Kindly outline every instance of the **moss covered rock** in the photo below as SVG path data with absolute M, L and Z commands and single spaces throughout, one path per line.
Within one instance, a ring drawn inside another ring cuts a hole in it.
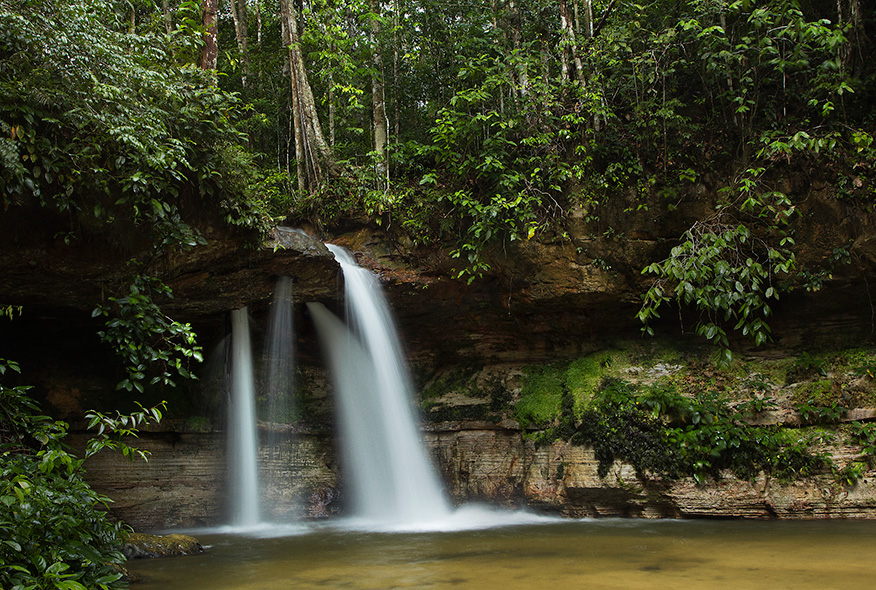
M 137 533 L 127 535 L 123 548 L 123 553 L 129 559 L 193 555 L 203 552 L 203 547 L 194 537 L 180 534 L 156 535 Z

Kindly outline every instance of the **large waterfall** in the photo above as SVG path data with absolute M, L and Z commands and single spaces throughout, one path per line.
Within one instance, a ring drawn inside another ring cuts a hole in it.
M 255 387 L 247 307 L 231 312 L 232 337 L 230 401 L 228 414 L 229 432 L 229 471 L 231 522 L 232 526 L 244 528 L 257 525 L 260 521 L 260 497 L 257 455 L 258 450 L 255 405 Z
M 348 253 L 339 247 L 328 245 L 343 269 L 346 286 L 346 318 L 350 329 L 320 304 L 310 304 L 309 309 L 320 333 L 336 386 L 343 456 L 355 516 L 376 524 L 403 525 L 432 523 L 446 519 L 451 512 L 425 448 L 412 407 L 412 385 L 401 352 L 392 318 L 376 278 L 367 270 L 357 266 Z

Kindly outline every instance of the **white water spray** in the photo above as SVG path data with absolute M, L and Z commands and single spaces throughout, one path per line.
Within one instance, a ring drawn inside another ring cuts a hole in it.
M 229 471 L 231 522 L 232 526 L 244 528 L 257 525 L 260 521 L 260 509 L 255 402 L 255 390 L 248 318 L 248 312 L 245 307 L 231 312 L 232 339 L 230 403 L 228 412 L 229 430 Z
M 328 245 L 342 267 L 346 284 L 347 320 L 353 328 L 352 332 L 322 306 L 315 304 L 308 305 L 320 332 L 331 367 L 337 391 L 342 443 L 355 515 L 365 520 L 388 524 L 432 522 L 446 519 L 450 514 L 439 480 L 431 464 L 411 406 L 413 389 L 401 352 L 391 315 L 375 277 L 368 271 L 357 266 L 348 253 L 339 247 Z

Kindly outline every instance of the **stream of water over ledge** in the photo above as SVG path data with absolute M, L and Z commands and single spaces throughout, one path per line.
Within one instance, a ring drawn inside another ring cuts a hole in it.
M 355 590 L 422 589 L 506 590 L 539 588 L 562 589 L 770 589 L 821 590 L 866 587 L 876 576 L 876 521 L 704 521 L 598 520 L 574 521 L 546 520 L 529 524 L 440 532 L 378 532 L 359 530 L 337 523 L 307 524 L 288 529 L 265 530 L 262 536 L 199 534 L 208 551 L 198 556 L 129 562 L 131 571 L 145 578 L 137 590 L 301 590 L 335 588 Z

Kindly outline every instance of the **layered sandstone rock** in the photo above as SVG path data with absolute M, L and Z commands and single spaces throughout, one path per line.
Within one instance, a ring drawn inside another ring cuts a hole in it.
M 831 473 L 786 483 L 761 475 L 751 481 L 737 480 L 731 474 L 699 484 L 689 478 L 673 482 L 639 478 L 631 466 L 615 461 L 604 478 L 598 475 L 598 463 L 592 449 L 559 441 L 539 447 L 511 424 L 445 423 L 426 433 L 426 444 L 442 476 L 447 494 L 455 504 L 477 502 L 571 517 L 712 518 L 876 518 L 876 477 L 865 477 L 853 485 L 842 485 Z M 143 436 L 138 446 L 151 452 L 149 464 L 131 463 L 117 455 L 107 454 L 88 460 L 88 477 L 97 490 L 113 498 L 112 513 L 140 530 L 211 526 L 229 522 L 224 504 L 227 497 L 225 479 L 226 444 L 222 433 Z M 273 445 L 263 445 L 260 451 L 261 475 L 266 487 L 265 519 L 280 523 L 337 515 L 343 511 L 345 500 L 340 467 L 329 434 L 288 433 Z M 837 456 L 854 455 L 854 450 L 840 446 L 833 449 Z M 264 441 L 270 433 L 262 431 Z

